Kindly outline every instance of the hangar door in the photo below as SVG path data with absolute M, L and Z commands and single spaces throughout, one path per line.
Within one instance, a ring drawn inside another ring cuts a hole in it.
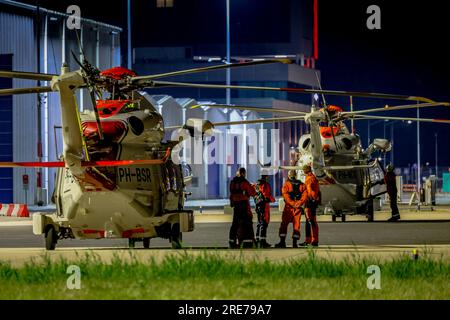
M 12 96 L 0 96 L 0 162 L 9 161 L 13 161 L 12 130 L 12 106 L 13 100 Z M 13 168 L 0 168 L 0 203 L 13 203 Z M 12 54 L 4 54 L 0 56 L 0 70 L 12 70 Z M 6 78 L 0 78 L 0 89 L 8 88 L 12 88 L 12 79 Z

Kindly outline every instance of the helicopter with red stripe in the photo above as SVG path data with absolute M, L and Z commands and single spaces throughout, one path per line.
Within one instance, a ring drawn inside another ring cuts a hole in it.
M 325 105 L 321 107 L 312 106 L 310 113 L 298 111 L 278 109 L 267 109 L 248 106 L 244 106 L 213 104 L 202 104 L 201 106 L 213 108 L 224 108 L 279 113 L 286 116 L 269 119 L 260 119 L 232 122 L 236 124 L 266 122 L 279 122 L 301 120 L 305 121 L 309 126 L 309 133 L 302 135 L 299 140 L 296 155 L 296 161 L 287 166 L 275 166 L 260 163 L 261 168 L 275 172 L 279 170 L 296 170 L 298 179 L 305 181 L 305 176 L 302 170 L 304 165 L 310 165 L 319 181 L 321 192 L 321 212 L 332 215 L 333 222 L 340 216 L 344 222 L 347 214 L 365 214 L 369 222 L 374 220 L 374 199 L 385 193 L 386 189 L 384 182 L 384 170 L 375 154 L 389 152 L 393 148 L 389 140 L 376 138 L 367 148 L 363 148 L 359 135 L 355 132 L 350 132 L 344 121 L 349 120 L 357 121 L 375 119 L 414 121 L 450 124 L 450 120 L 383 116 L 369 115 L 373 113 L 420 108 L 433 108 L 441 106 L 448 107 L 450 103 L 444 102 L 435 102 L 425 98 L 397 96 L 397 98 L 409 100 L 416 99 L 423 103 L 401 105 L 347 112 L 340 107 L 332 105 Z M 384 94 L 367 94 L 366 97 L 382 98 Z M 279 198 L 280 210 L 284 207 L 284 199 Z
M 81 62 L 74 56 L 81 68 L 72 72 L 64 64 L 59 75 L 27 72 L 0 71 L 0 77 L 27 79 L 50 82 L 45 86 L 0 90 L 0 95 L 7 95 L 55 92 L 59 94 L 61 111 L 63 150 L 61 161 L 45 162 L 2 162 L 0 167 L 58 167 L 52 200 L 56 205 L 56 213 L 33 215 L 33 233 L 45 235 L 46 249 L 53 250 L 59 240 L 69 238 L 91 239 L 108 238 L 129 238 L 129 246 L 134 246 L 136 241 L 143 241 L 144 247 L 149 247 L 151 238 L 157 237 L 168 238 L 174 248 L 182 247 L 182 233 L 192 231 L 194 227 L 193 211 L 183 209 L 187 192 L 185 188 L 193 177 L 188 168 L 171 160 L 172 150 L 180 141 L 164 141 L 164 122 L 154 105 L 137 90 L 160 85 L 149 80 L 175 74 L 170 73 L 143 77 L 138 77 L 135 72 L 121 67 L 100 71 L 85 59 Z M 278 60 L 265 61 L 254 61 L 180 71 L 176 74 L 184 74 L 278 62 Z M 93 109 L 79 113 L 74 93 L 81 89 L 88 89 Z M 201 132 L 211 128 L 211 123 L 205 121 Z M 184 128 L 192 129 L 189 124 L 193 120 L 189 118 Z
M 57 209 L 55 213 L 33 215 L 33 233 L 45 235 L 46 249 L 54 250 L 58 240 L 69 238 L 91 239 L 110 238 L 128 238 L 131 247 L 138 241 L 143 241 L 144 247 L 149 247 L 151 238 L 160 237 L 169 239 L 175 249 L 182 246 L 182 233 L 192 231 L 194 227 L 193 211 L 183 209 L 186 193 L 185 187 L 193 177 L 187 169 L 171 160 L 172 149 L 181 141 L 164 141 L 164 122 L 156 107 L 138 91 L 142 89 L 173 87 L 212 88 L 246 90 L 286 91 L 302 94 L 319 93 L 333 95 L 349 95 L 376 98 L 418 100 L 430 105 L 439 105 L 424 98 L 388 94 L 292 88 L 201 84 L 157 80 L 164 77 L 275 63 L 293 63 L 285 59 L 262 60 L 258 59 L 230 64 L 224 64 L 145 76 L 137 76 L 133 71 L 119 67 L 101 71 L 84 60 L 79 70 L 71 71 L 64 64 L 60 75 L 11 71 L 0 71 L 0 77 L 29 79 L 49 82 L 49 85 L 29 88 L 1 89 L 0 95 L 56 92 L 60 99 L 63 147 L 61 162 L 14 162 L 0 163 L 0 167 L 58 167 L 53 198 Z M 364 118 L 361 114 L 340 112 L 331 116 L 323 110 L 313 110 L 309 113 L 291 111 L 273 110 L 269 112 L 283 112 L 290 116 L 242 121 L 214 123 L 200 119 L 202 134 L 215 126 L 224 126 L 248 123 L 280 122 L 304 119 L 311 127 L 309 154 L 315 172 L 319 177 L 326 176 L 326 170 L 335 170 L 324 162 L 319 122 L 330 121 L 338 122 L 351 117 Z M 84 88 L 89 91 L 93 110 L 79 114 L 75 96 L 76 91 Z M 246 106 L 210 105 L 219 108 L 232 108 L 262 111 L 266 109 Z M 192 118 L 179 126 L 193 132 Z

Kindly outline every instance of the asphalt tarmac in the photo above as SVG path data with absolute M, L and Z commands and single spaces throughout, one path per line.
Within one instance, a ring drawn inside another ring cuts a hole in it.
M 342 223 L 319 222 L 320 234 L 320 246 L 344 245 L 353 246 L 417 245 L 435 245 L 450 244 L 450 221 L 403 221 L 394 223 L 382 222 L 349 222 Z M 185 247 L 202 248 L 226 248 L 228 243 L 228 234 L 230 223 L 226 222 L 218 223 L 196 223 L 194 232 L 183 233 L 183 243 Z M 44 248 L 44 237 L 32 234 L 32 225 L 15 225 L 0 225 L 0 248 Z M 92 247 L 115 248 L 124 248 L 128 246 L 128 241 L 123 239 L 77 240 L 67 239 L 58 241 L 57 248 L 87 248 Z M 278 232 L 279 222 L 274 222 L 269 225 L 268 234 L 268 242 L 273 244 L 278 241 Z M 169 240 L 156 238 L 151 240 L 151 248 L 170 248 Z M 287 244 L 291 244 L 292 227 L 289 225 Z M 304 227 L 302 223 L 302 241 L 304 236 Z M 137 243 L 137 247 L 143 246 L 141 243 Z

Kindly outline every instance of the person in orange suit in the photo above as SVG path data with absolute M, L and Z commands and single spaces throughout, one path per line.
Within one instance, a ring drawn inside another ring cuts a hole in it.
M 258 221 L 256 235 L 256 242 L 258 247 L 263 248 L 267 248 L 272 246 L 266 241 L 267 233 L 267 228 L 270 221 L 270 203 L 275 202 L 275 198 L 272 195 L 270 185 L 268 181 L 268 174 L 262 174 L 260 179 L 255 186 L 256 194 L 254 198 L 255 202 L 255 210 L 257 214 Z
M 305 165 L 302 169 L 306 176 L 305 181 L 306 193 L 306 208 L 305 213 L 306 217 L 305 232 L 305 242 L 300 245 L 304 246 L 311 245 L 317 247 L 319 242 L 319 230 L 316 217 L 316 212 L 317 208 L 320 203 L 320 191 L 319 182 L 316 177 L 312 172 L 310 165 Z
M 288 180 L 284 184 L 282 188 L 282 193 L 285 203 L 285 205 L 282 216 L 282 221 L 280 225 L 279 232 L 280 242 L 274 246 L 278 248 L 286 248 L 285 238 L 286 239 L 288 225 L 292 222 L 293 226 L 293 247 L 297 248 L 298 246 L 297 242 L 300 238 L 300 220 L 302 211 L 302 207 L 306 202 L 306 189 L 304 184 L 300 180 L 296 179 L 296 174 L 295 170 L 290 170 L 288 174 Z
M 237 248 L 241 247 L 246 248 L 251 248 L 255 244 L 252 217 L 252 213 L 249 200 L 252 197 L 256 194 L 255 188 L 249 183 L 245 177 L 246 175 L 246 168 L 240 168 L 237 173 L 236 177 L 233 178 L 230 184 L 230 205 L 234 208 L 232 224 L 229 233 L 229 244 L 230 248 Z

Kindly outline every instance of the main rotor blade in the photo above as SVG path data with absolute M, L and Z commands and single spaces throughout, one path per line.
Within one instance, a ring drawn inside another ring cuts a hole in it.
M 201 104 L 193 106 L 190 108 L 193 109 L 204 106 L 205 107 L 223 109 L 247 110 L 259 112 L 280 113 L 304 115 L 306 114 L 306 112 L 287 110 L 283 109 L 261 108 L 257 107 L 241 106 L 232 105 L 220 104 Z
M 254 86 L 224 85 L 189 83 L 166 81 L 158 81 L 148 80 L 141 83 L 145 87 L 153 87 L 157 88 L 162 87 L 184 87 L 199 88 L 222 89 L 260 90 L 275 91 L 309 94 L 317 93 L 338 96 L 347 96 L 371 98 L 387 99 L 416 101 L 428 103 L 433 103 L 434 101 L 424 97 L 411 96 L 379 93 L 360 92 L 348 91 L 326 90 L 315 89 L 297 88 L 270 87 Z
M 0 70 L 0 77 L 9 78 L 29 79 L 32 80 L 51 81 L 53 77 L 57 76 L 59 75 L 53 74 L 38 73 L 30 72 L 10 71 L 8 71 Z
M 357 115 L 361 114 L 377 112 L 390 111 L 400 110 L 407 109 L 412 109 L 428 107 L 445 106 L 450 106 L 450 103 L 446 102 L 433 102 L 433 103 L 411 104 L 407 105 L 391 106 L 387 106 L 387 105 L 383 108 L 368 109 L 364 110 L 349 112 L 341 112 L 340 115 Z
M 250 66 L 256 65 L 276 63 L 280 63 L 289 64 L 293 62 L 292 60 L 288 59 L 271 59 L 269 60 L 258 60 L 246 62 L 226 64 L 219 65 L 206 67 L 189 69 L 153 75 L 143 76 L 139 76 L 130 78 L 131 83 L 138 84 L 142 81 L 150 80 L 165 77 L 173 76 L 190 74 L 217 70 Z
M 304 116 L 291 116 L 293 117 L 289 117 L 269 118 L 265 118 L 250 120 L 235 121 L 225 122 L 221 122 L 211 123 L 215 126 L 224 126 L 231 125 L 250 124 L 265 123 L 276 122 L 284 122 L 300 120 L 304 120 Z
M 362 115 L 360 116 L 356 114 L 354 120 L 367 120 L 376 119 L 389 120 L 410 121 L 426 122 L 443 123 L 449 123 L 450 125 L 450 119 L 436 119 L 420 118 L 416 118 L 396 117 L 392 117 L 376 116 Z
M 218 122 L 212 123 L 214 127 L 217 126 L 237 125 L 246 124 L 268 123 L 275 122 L 284 122 L 300 120 L 304 120 L 304 116 L 294 116 L 290 117 L 268 118 L 263 118 L 251 120 L 234 121 L 224 122 Z M 181 129 L 184 127 L 182 126 L 169 126 L 164 128 L 167 130 Z
M 40 93 L 51 92 L 53 91 L 51 87 L 49 86 L 44 86 L 40 87 L 21 88 L 9 89 L 0 89 L 0 96 L 3 95 L 25 94 Z

